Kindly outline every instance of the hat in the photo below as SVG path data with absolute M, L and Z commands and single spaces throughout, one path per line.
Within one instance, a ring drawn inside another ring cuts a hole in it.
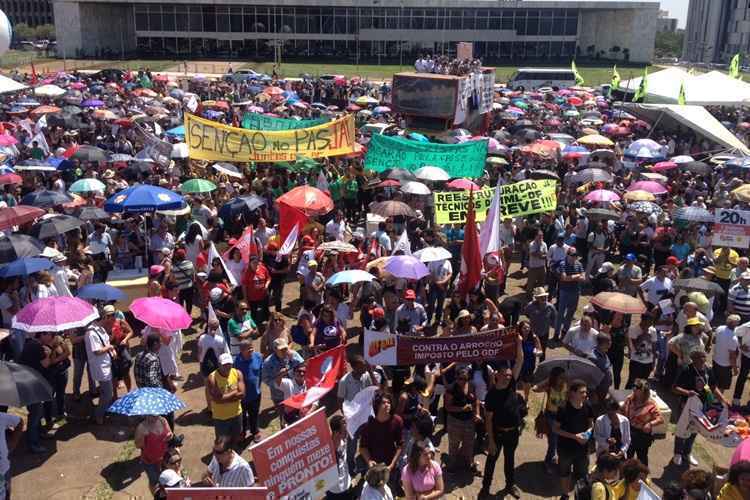
M 115 173 L 113 170 L 109 169 L 108 169 L 102 174 L 102 178 L 105 179 L 111 179 L 115 177 Z
M 415 300 L 416 298 L 416 294 L 414 290 L 408 289 L 404 292 L 404 299 L 407 300 Z
M 316 267 L 318 266 L 318 262 L 316 260 L 312 259 L 309 261 L 308 262 L 308 267 Z
M 67 258 L 64 254 L 60 253 L 57 253 L 51 257 L 52 262 L 55 263 L 59 263 L 64 261 L 68 259 Z
M 221 288 L 216 287 L 210 290 L 209 295 L 211 302 L 215 302 L 221 299 L 223 294 L 223 292 Z
M 607 273 L 611 272 L 615 270 L 615 266 L 610 262 L 604 262 L 600 267 L 598 270 L 598 273 Z
M 633 253 L 629 253 L 625 255 L 625 260 L 629 262 L 636 262 L 637 258 L 635 254 Z
M 549 295 L 547 291 L 546 291 L 544 287 L 535 287 L 533 290 L 533 296 L 534 298 L 538 297 L 547 296 Z
M 177 259 L 185 259 L 186 255 L 186 253 L 185 249 L 181 248 L 180 248 L 176 250 L 175 249 L 174 257 Z
M 158 184 L 161 185 L 168 185 L 168 183 L 169 183 L 167 179 L 162 177 L 161 179 L 160 177 Z
M 232 355 L 229 353 L 222 353 L 219 357 L 218 361 L 220 365 L 231 364 L 233 363 Z
M 750 280 L 750 271 L 746 271 L 742 273 L 739 278 L 743 280 Z
M 385 312 L 383 308 L 381 307 L 375 307 L 371 309 L 370 310 L 370 315 L 371 315 L 373 319 L 383 319 L 385 316 Z
M 716 273 L 715 267 L 713 266 L 708 266 L 703 269 L 703 272 L 708 274 L 715 275 Z
M 163 247 L 165 248 L 162 248 L 161 253 L 165 255 L 169 255 L 171 253 L 171 249 L 167 247 Z
M 164 271 L 166 267 L 159 265 L 151 265 L 149 269 L 149 273 L 151 276 L 155 276 Z
M 115 314 L 116 311 L 114 306 L 112 305 L 107 305 L 103 307 L 102 311 L 102 315 L 105 316 Z
M 687 320 L 686 325 L 687 326 L 695 326 L 700 325 L 702 324 L 699 318 L 696 316 L 697 317 L 692 317 Z
M 175 471 L 171 469 L 164 469 L 159 476 L 159 483 L 161 486 L 172 487 L 176 486 L 182 481 L 182 477 Z
M 670 265 L 678 265 L 680 261 L 679 260 L 678 258 L 674 256 L 671 256 L 667 258 L 666 263 Z
M 727 322 L 734 322 L 738 323 L 741 321 L 741 317 L 739 315 L 735 314 L 731 314 L 726 317 Z
M 289 346 L 287 340 L 284 338 L 278 338 L 273 341 L 273 348 L 276 350 L 287 349 Z
M 460 310 L 456 318 L 457 321 L 465 317 L 469 317 L 472 315 L 471 314 L 468 310 L 464 309 Z
M 198 272 L 196 275 L 196 277 L 201 279 L 205 279 L 209 276 L 208 275 L 206 272 Z

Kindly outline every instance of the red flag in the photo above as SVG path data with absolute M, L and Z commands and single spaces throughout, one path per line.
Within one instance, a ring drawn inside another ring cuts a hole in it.
M 288 235 L 296 225 L 299 225 L 300 234 L 302 234 L 302 230 L 308 223 L 308 217 L 301 211 L 284 203 L 278 203 L 279 211 L 279 242 L 281 243 L 285 242 Z
M 466 224 L 464 230 L 464 241 L 462 249 L 462 258 L 459 283 L 459 288 L 462 294 L 466 295 L 478 285 L 481 279 L 482 263 L 479 246 L 479 239 L 476 226 L 476 220 L 473 196 L 473 189 L 470 194 Z
M 341 345 L 309 359 L 305 362 L 306 367 L 305 380 L 307 389 L 305 392 L 292 396 L 281 403 L 292 408 L 305 408 L 318 401 L 335 387 L 337 382 L 345 372 L 345 363 L 346 345 Z
M 34 65 L 32 61 L 31 65 L 32 75 L 31 83 L 32 85 L 36 85 L 38 80 L 38 76 Z
M 229 255 L 234 248 L 239 248 L 243 262 L 248 263 L 250 255 L 258 255 L 258 250 L 256 240 L 254 236 L 254 231 L 252 226 L 249 226 L 245 231 L 241 237 L 237 240 L 232 245 L 222 256 L 224 260 L 229 260 Z

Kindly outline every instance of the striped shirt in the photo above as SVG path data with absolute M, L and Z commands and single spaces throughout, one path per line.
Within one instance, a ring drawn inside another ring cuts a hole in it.
M 743 319 L 749 317 L 750 317 L 750 288 L 744 288 L 741 284 L 737 284 L 729 289 L 728 300 L 733 306 L 736 313 L 740 315 Z
M 221 468 L 214 455 L 208 465 L 208 469 L 212 476 L 213 480 L 217 487 L 226 488 L 251 487 L 255 482 L 254 476 L 251 468 L 246 460 L 232 450 L 233 458 L 231 464 L 224 472 L 221 472 Z

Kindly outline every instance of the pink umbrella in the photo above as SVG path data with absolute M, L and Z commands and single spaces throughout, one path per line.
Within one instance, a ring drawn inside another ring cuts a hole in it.
M 598 202 L 611 202 L 618 201 L 621 199 L 619 195 L 613 191 L 600 189 L 592 191 L 586 195 L 584 199 L 587 201 Z
M 466 190 L 478 190 L 481 188 L 476 184 L 468 179 L 461 178 L 459 179 L 455 179 L 449 182 L 447 186 L 455 189 Z
M 250 106 L 247 110 L 248 112 L 257 113 L 264 113 L 265 110 L 262 107 L 258 106 Z
M 84 89 L 86 86 L 84 83 L 80 82 L 74 82 L 69 85 L 70 88 L 78 90 Z
M 746 438 L 736 447 L 734 452 L 731 458 L 730 465 L 731 466 L 740 461 L 750 460 L 750 438 Z
M 17 313 L 12 322 L 12 327 L 29 333 L 44 332 L 60 332 L 76 328 L 84 327 L 99 317 L 97 310 L 89 303 L 79 298 L 63 296 L 39 299 L 27 305 Z
M 662 185 L 657 182 L 653 181 L 640 181 L 632 184 L 628 187 L 627 191 L 641 190 L 649 192 L 655 195 L 664 194 L 669 191 Z
M 677 163 L 670 161 L 664 161 L 666 162 L 661 162 L 657 163 L 653 166 L 651 168 L 652 171 L 657 172 L 665 171 L 676 168 L 678 167 Z
M 14 137 L 10 135 L 6 134 L 2 134 L 1 136 L 0 134 L 0 146 L 4 147 L 18 144 L 19 141 Z
M 132 302 L 130 309 L 136 319 L 142 321 L 153 328 L 156 328 L 167 331 L 174 331 L 187 328 L 191 325 L 192 319 L 182 306 L 170 300 L 158 297 L 147 297 L 137 299 Z

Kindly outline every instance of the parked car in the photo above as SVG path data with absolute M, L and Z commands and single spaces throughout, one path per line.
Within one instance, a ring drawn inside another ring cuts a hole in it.
M 257 72 L 251 69 L 239 69 L 232 73 L 228 73 L 223 76 L 224 81 L 238 83 L 245 82 L 243 81 L 258 80 L 263 78 L 267 76 Z

